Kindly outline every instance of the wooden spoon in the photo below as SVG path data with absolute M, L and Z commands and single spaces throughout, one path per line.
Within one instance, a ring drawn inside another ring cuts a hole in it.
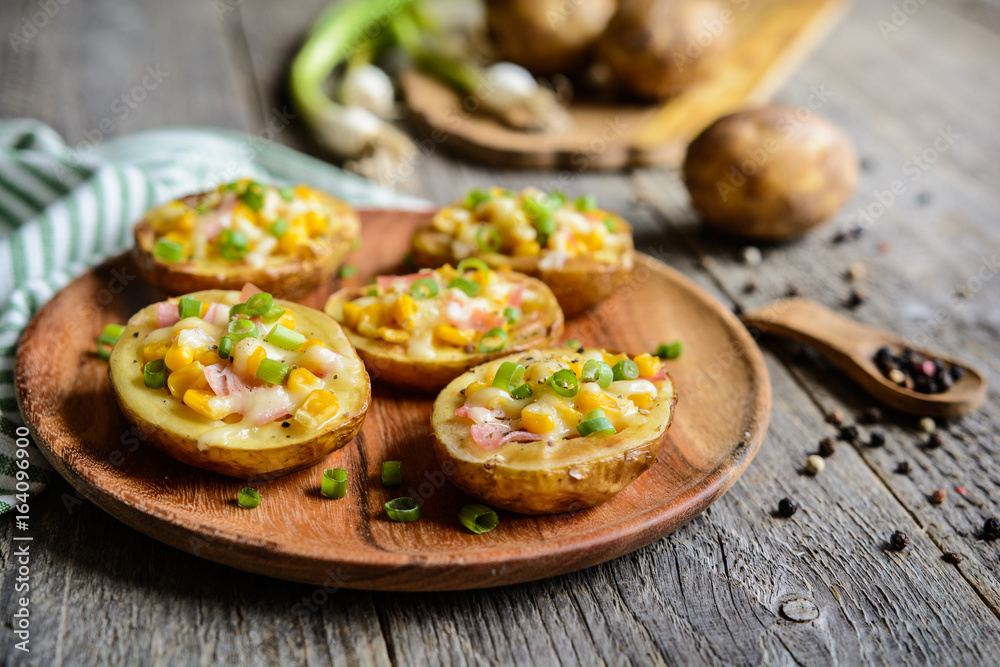
M 928 358 L 939 359 L 965 368 L 965 375 L 945 392 L 938 394 L 923 394 L 901 387 L 882 375 L 872 359 L 882 346 L 889 346 L 896 354 L 905 347 L 911 347 L 900 337 L 890 332 L 866 326 L 836 313 L 815 302 L 802 298 L 790 298 L 777 301 L 742 316 L 743 322 L 752 329 L 801 341 L 817 349 L 857 382 L 880 402 L 903 412 L 925 416 L 955 416 L 967 413 L 981 404 L 985 394 L 986 382 L 980 372 L 966 364 L 949 356 L 917 348 L 918 352 Z

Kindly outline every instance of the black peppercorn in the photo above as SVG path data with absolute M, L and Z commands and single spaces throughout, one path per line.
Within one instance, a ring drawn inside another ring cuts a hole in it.
M 906 475 L 910 473 L 912 469 L 910 463 L 907 461 L 903 461 L 898 463 L 896 470 L 897 473 Z
M 836 446 L 834 439 L 829 437 L 825 437 L 819 442 L 818 449 L 819 455 L 825 458 L 830 458 L 835 454 Z
M 843 416 L 841 412 L 837 410 L 835 410 L 829 414 L 826 419 L 827 422 L 835 426 L 839 426 L 843 424 Z
M 935 504 L 940 504 L 944 503 L 947 498 L 947 490 L 940 488 L 934 491 L 931 496 L 931 501 Z
M 870 436 L 868 445 L 871 447 L 880 447 L 886 445 L 886 437 L 883 431 L 873 431 Z
M 947 563 L 951 564 L 956 565 L 961 563 L 963 559 L 960 555 L 954 552 L 945 552 L 942 557 Z
M 862 412 L 860 419 L 861 422 L 867 424 L 876 424 L 881 422 L 883 418 L 882 411 L 877 407 L 871 407 Z
M 841 231 L 839 231 L 832 237 L 831 242 L 834 244 L 841 244 L 847 240 L 847 234 Z
M 932 449 L 940 448 L 943 444 L 943 438 L 940 433 L 934 431 L 929 437 L 926 446 Z
M 995 540 L 1000 539 L 1000 519 L 993 517 L 986 520 L 983 527 L 983 538 L 990 540 Z
M 785 297 L 791 298 L 799 296 L 801 292 L 798 287 L 793 285 L 789 285 L 785 292 Z
M 857 442 L 859 435 L 857 427 L 853 425 L 846 425 L 840 428 L 840 439 L 847 442 Z
M 732 308 L 733 314 L 740 318 L 744 312 L 743 306 L 738 303 L 737 302 Z
M 904 533 L 898 530 L 893 532 L 890 538 L 890 546 L 897 551 L 901 551 L 909 545 L 910 541 L 908 536 Z
M 861 306 L 865 301 L 866 297 L 863 291 L 858 288 L 853 288 L 845 304 L 845 306 L 852 309 Z
M 744 284 L 742 289 L 745 294 L 750 294 L 756 292 L 758 286 L 756 282 L 751 279 Z
M 795 501 L 789 498 L 784 498 L 779 501 L 778 510 L 779 515 L 784 518 L 789 518 L 795 514 L 799 508 L 799 504 Z

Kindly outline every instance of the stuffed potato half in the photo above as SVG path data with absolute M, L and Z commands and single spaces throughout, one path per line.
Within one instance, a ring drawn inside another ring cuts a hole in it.
M 651 355 L 626 356 L 592 348 L 576 353 L 562 349 L 550 349 L 513 355 L 481 365 L 455 379 L 440 394 L 434 404 L 431 421 L 435 451 L 439 461 L 450 470 L 451 479 L 460 489 L 493 505 L 526 514 L 550 514 L 595 506 L 613 497 L 653 464 L 673 418 L 677 397 L 675 385 L 660 361 Z
M 360 232 L 360 220 L 356 212 L 345 202 L 307 186 L 277 187 L 244 179 L 220 186 L 214 190 L 188 196 L 151 209 L 134 228 L 135 243 L 133 256 L 141 273 L 148 281 L 173 295 L 208 289 L 239 290 L 247 280 L 279 298 L 299 299 L 330 280 L 352 248 Z
M 472 257 L 479 258 L 494 268 L 504 266 L 540 279 L 550 287 L 567 318 L 577 315 L 609 297 L 630 279 L 634 262 L 634 244 L 630 225 L 618 215 L 598 208 L 595 198 L 589 194 L 571 201 L 559 192 L 544 193 L 531 187 L 518 194 L 500 188 L 473 190 L 462 200 L 440 210 L 430 224 L 417 230 L 412 240 L 412 259 L 418 267 L 434 267 Z
M 476 365 L 513 352 L 556 343 L 563 333 L 564 317 L 551 290 L 539 280 L 508 270 L 493 270 L 480 260 L 467 258 L 454 269 L 449 265 L 404 276 L 381 276 L 369 287 L 344 289 L 330 297 L 325 308 L 327 313 L 339 322 L 373 377 L 402 388 L 435 393 L 457 376 Z
M 370 383 L 363 365 L 337 323 L 321 312 L 292 302 L 278 301 L 248 286 L 243 292 L 214 290 L 198 292 L 145 307 L 131 318 L 111 354 L 109 371 L 116 399 L 126 418 L 137 426 L 148 439 L 167 454 L 187 464 L 240 478 L 266 474 L 276 476 L 309 466 L 348 443 L 360 429 L 371 401 Z

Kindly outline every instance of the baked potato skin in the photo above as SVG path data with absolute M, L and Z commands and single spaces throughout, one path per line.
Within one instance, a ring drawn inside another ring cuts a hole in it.
M 523 461 L 507 461 L 491 452 L 476 456 L 460 451 L 449 432 L 457 431 L 455 410 L 464 404 L 465 397 L 458 392 L 486 370 L 484 365 L 457 378 L 440 393 L 434 404 L 431 420 L 435 455 L 455 485 L 467 493 L 491 505 L 524 514 L 538 515 L 568 512 L 595 506 L 609 500 L 653 465 L 673 419 L 677 400 L 676 387 L 668 374 L 669 391 L 650 411 L 649 419 L 642 426 L 598 439 L 589 437 L 573 440 L 581 454 L 553 465 L 524 465 Z M 558 350 L 541 350 L 541 355 Z M 521 355 L 510 355 L 512 362 Z
M 694 207 L 706 223 L 735 235 L 773 241 L 797 237 L 832 217 L 851 196 L 857 184 L 859 165 L 857 154 L 849 137 L 831 122 L 816 114 L 785 106 L 772 105 L 725 116 L 704 130 L 689 146 L 683 169 L 684 179 Z
M 135 242 L 132 252 L 133 261 L 144 279 L 174 297 L 192 292 L 214 289 L 239 291 L 246 282 L 250 282 L 275 296 L 292 300 L 303 298 L 331 280 L 350 252 L 354 241 L 360 235 L 360 219 L 355 211 L 346 203 L 323 194 L 325 204 L 349 221 L 317 251 L 300 252 L 297 258 L 285 257 L 256 268 L 241 263 L 229 266 L 218 263 L 201 263 L 189 262 L 174 264 L 158 261 L 153 252 L 157 237 L 151 223 L 142 220 L 133 227 Z
M 629 93 L 642 97 L 656 100 L 680 93 L 712 72 L 730 50 L 731 38 L 725 12 L 732 11 L 716 0 L 623 0 L 608 25 L 599 43 L 599 59 L 611 68 L 615 82 Z
M 457 350 L 450 358 L 428 361 L 414 359 L 407 357 L 405 346 L 371 339 L 343 326 L 343 331 L 364 363 L 372 379 L 384 382 L 406 390 L 428 393 L 437 392 L 455 378 L 473 367 L 499 357 L 536 347 L 556 344 L 561 339 L 564 328 L 564 315 L 554 301 L 547 310 L 549 317 L 530 329 L 517 328 L 503 351 L 491 354 L 469 354 Z M 324 311 L 339 323 L 342 319 L 343 304 L 364 295 L 364 288 L 346 288 L 330 296 Z M 545 292 L 545 286 L 535 279 L 524 277 L 525 281 L 537 291 Z
M 546 284 L 555 296 L 566 318 L 578 316 L 611 296 L 630 280 L 634 261 L 634 251 L 631 238 L 631 227 L 621 217 L 616 217 L 619 227 L 629 231 L 629 246 L 618 264 L 607 264 L 596 262 L 583 258 L 570 258 L 561 269 L 541 269 L 538 256 L 516 257 L 493 253 L 484 253 L 476 255 L 492 268 L 506 266 L 515 271 L 537 278 Z M 449 235 L 427 226 L 416 230 L 411 245 L 411 258 L 417 268 L 436 268 L 459 260 L 452 255 Z
M 331 452 L 348 444 L 360 430 L 371 402 L 371 390 L 368 376 L 362 365 L 360 372 L 363 383 L 354 386 L 358 396 L 354 406 L 339 417 L 335 427 L 322 433 L 308 432 L 295 425 L 290 429 L 283 429 L 277 421 L 260 428 L 271 431 L 267 436 L 271 444 L 261 447 L 224 447 L 211 444 L 199 448 L 198 435 L 218 424 L 195 414 L 177 400 L 160 393 L 155 394 L 145 387 L 139 361 L 145 334 L 155 327 L 155 303 L 132 317 L 114 348 L 109 363 L 109 371 L 116 400 L 125 417 L 138 427 L 148 441 L 170 456 L 187 464 L 237 478 L 276 477 L 313 465 Z M 297 304 L 276 300 L 282 307 L 295 311 L 297 328 L 322 338 L 334 349 L 344 355 L 358 358 L 337 324 L 321 313 Z M 238 291 L 209 290 L 190 294 L 197 299 L 234 305 L 240 301 Z

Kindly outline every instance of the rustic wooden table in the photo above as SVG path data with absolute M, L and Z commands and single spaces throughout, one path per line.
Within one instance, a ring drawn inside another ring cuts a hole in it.
M 977 538 L 985 517 L 1000 515 L 1000 264 L 1000 230 L 995 223 L 1000 183 L 1000 6 L 994 0 L 862 1 L 779 93 L 781 102 L 813 105 L 851 133 L 865 162 L 857 195 L 835 222 L 799 243 L 765 248 L 761 267 L 744 265 L 739 249 L 699 232 L 676 173 L 660 169 L 611 174 L 496 172 L 430 153 L 409 188 L 442 203 L 475 184 L 557 186 L 573 193 L 592 191 L 636 224 L 640 244 L 669 253 L 669 262 L 725 303 L 750 308 L 783 295 L 788 288 L 840 309 L 851 288 L 843 272 L 858 261 L 868 269 L 860 284 L 868 296 L 855 317 L 963 356 L 984 370 L 992 386 L 986 403 L 977 413 L 942 424 L 944 447 L 929 450 L 914 418 L 892 415 L 878 427 L 889 439 L 883 448 L 841 445 L 819 477 L 803 476 L 802 465 L 821 437 L 835 434 L 825 418 L 838 410 L 850 421 L 871 403 L 849 380 L 815 355 L 780 341 L 763 341 L 775 395 L 770 433 L 750 469 L 724 498 L 675 534 L 618 560 L 575 574 L 501 589 L 441 594 L 394 594 L 326 590 L 247 574 L 171 549 L 127 527 L 90 504 L 64 506 L 65 483 L 55 484 L 34 503 L 32 654 L 16 652 L 10 622 L 16 599 L 10 521 L 0 521 L 0 652 L 4 662 L 61 663 L 543 663 L 994 663 L 1000 654 L 1000 543 Z M 293 3 L 233 0 L 154 2 L 5 0 L 0 7 L 0 115 L 37 117 L 54 126 L 71 143 L 175 124 L 213 125 L 256 132 L 285 108 L 285 72 L 290 57 L 324 0 Z M 166 78 L 126 115 L 115 101 L 142 82 L 147 66 L 162 68 Z M 791 521 L 772 517 L 783 496 L 795 497 L 803 508 Z M 294 121 L 276 139 L 307 151 L 310 143 Z M 906 531 L 912 543 L 902 554 L 887 549 L 892 531 Z M 864 219 L 864 235 L 836 244 L 833 236 Z M 44 24 L 25 42 L 8 38 L 32 20 Z M 928 501 L 936 488 L 949 489 L 943 506 Z M 944 561 L 945 551 L 964 558 L 958 567 Z

